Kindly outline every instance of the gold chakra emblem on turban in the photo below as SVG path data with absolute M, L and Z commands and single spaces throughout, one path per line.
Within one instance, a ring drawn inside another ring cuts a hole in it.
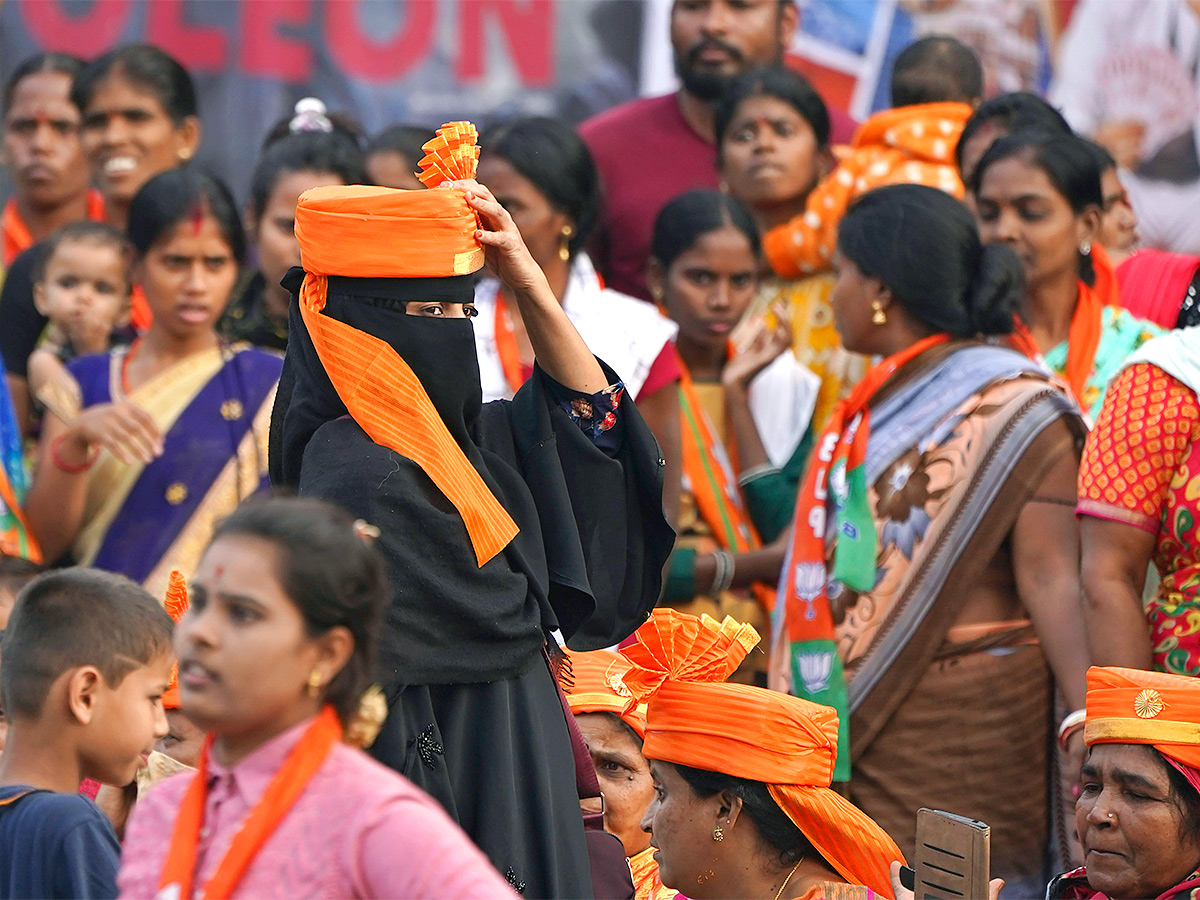
M 1134 711 L 1137 716 L 1144 719 L 1154 718 L 1162 712 L 1164 704 L 1160 695 L 1155 689 L 1145 689 L 1138 693 L 1134 700 Z
M 618 696 L 627 698 L 633 696 L 624 683 L 622 677 L 622 673 L 614 663 L 609 668 L 606 674 L 608 685 L 613 692 Z

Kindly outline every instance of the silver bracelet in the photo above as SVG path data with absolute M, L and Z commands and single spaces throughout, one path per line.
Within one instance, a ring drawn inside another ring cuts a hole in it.
M 713 554 L 715 568 L 713 584 L 710 593 L 714 596 L 728 590 L 732 585 L 734 574 L 734 558 L 730 553 L 722 549 L 717 549 Z

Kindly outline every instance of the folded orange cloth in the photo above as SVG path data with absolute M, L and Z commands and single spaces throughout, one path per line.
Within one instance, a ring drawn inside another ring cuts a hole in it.
M 564 690 L 572 713 L 610 712 L 618 716 L 644 738 L 646 725 L 645 716 L 646 708 L 644 703 L 637 703 L 621 678 L 630 669 L 630 664 L 621 654 L 606 650 L 582 652 L 566 650 L 571 668 L 571 684 Z
M 1194 677 L 1114 667 L 1091 667 L 1087 674 L 1086 721 L 1084 735 L 1086 744 L 1108 743 L 1148 744 L 1164 755 L 1187 767 L 1200 768 L 1200 680 Z

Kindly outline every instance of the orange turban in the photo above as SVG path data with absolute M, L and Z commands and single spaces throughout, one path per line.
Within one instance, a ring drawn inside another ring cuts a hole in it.
M 752 626 L 735 623 L 729 616 L 721 624 L 707 616 L 698 617 L 658 608 L 636 634 L 637 642 L 622 651 L 632 666 L 623 679 L 635 697 L 648 699 L 645 757 L 765 783 L 774 800 L 818 851 L 849 882 L 891 897 L 890 862 L 904 858 L 896 844 L 871 818 L 829 788 L 837 748 L 838 718 L 834 710 L 785 694 L 756 687 L 723 683 L 759 640 Z
M 478 151 L 474 127 L 467 123 L 451 123 L 439 128 L 437 137 L 426 144 L 421 179 L 431 190 L 406 191 L 380 187 L 346 186 L 316 188 L 302 193 L 296 210 L 295 229 L 305 275 L 299 298 L 300 313 L 324 369 L 348 412 L 373 441 L 417 463 L 461 515 L 480 567 L 494 557 L 515 537 L 519 529 L 454 440 L 414 371 L 387 342 L 321 313 L 326 303 L 328 276 L 371 278 L 434 278 L 467 275 L 483 266 L 484 250 L 474 236 L 479 224 L 462 191 L 436 186 L 447 181 L 474 178 Z
M 1091 667 L 1087 674 L 1086 721 L 1084 735 L 1086 744 L 1109 743 L 1148 744 L 1167 757 L 1188 768 L 1200 768 L 1200 680 L 1195 677 L 1113 667 Z
M 617 715 L 641 737 L 645 737 L 646 723 L 646 708 L 644 703 L 637 703 L 621 678 L 630 668 L 628 661 L 620 654 L 605 650 L 582 652 L 567 650 L 567 655 L 570 660 L 572 684 L 565 692 L 572 713 L 608 712 Z

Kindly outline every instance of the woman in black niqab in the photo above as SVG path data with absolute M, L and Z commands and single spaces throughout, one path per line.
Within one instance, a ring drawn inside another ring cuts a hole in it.
M 273 425 L 272 481 L 333 501 L 379 529 L 378 545 L 388 560 L 392 592 L 381 649 L 381 680 L 389 703 L 389 716 L 371 752 L 437 798 L 516 888 L 531 897 L 584 897 L 592 894 L 567 723 L 548 662 L 556 631 L 576 650 L 615 645 L 643 622 L 659 596 L 662 569 L 674 537 L 661 512 L 662 466 L 656 443 L 614 374 L 589 354 L 533 262 L 509 216 L 481 185 L 463 183 L 485 229 L 477 234 L 494 272 L 514 290 L 530 328 L 541 367 L 513 400 L 483 404 L 470 318 L 412 316 L 414 305 L 471 303 L 471 278 L 364 278 L 329 276 L 323 314 L 388 343 L 416 374 L 454 441 L 520 530 L 501 552 L 480 566 L 458 511 L 417 463 L 371 440 L 334 389 L 294 300 L 287 358 Z M 304 272 L 293 269 L 284 283 L 297 294 Z

